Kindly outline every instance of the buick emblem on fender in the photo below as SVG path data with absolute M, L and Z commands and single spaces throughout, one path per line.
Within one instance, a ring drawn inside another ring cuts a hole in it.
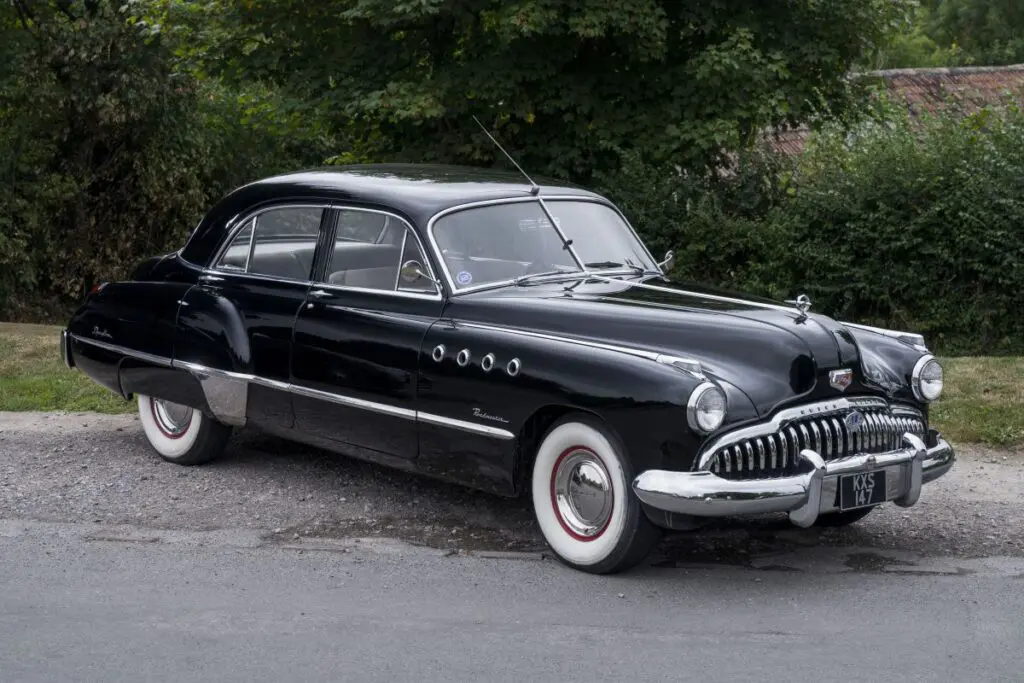
M 832 370 L 829 375 L 830 385 L 834 388 L 840 391 L 844 391 L 849 387 L 852 382 L 853 375 L 852 370 L 848 369 Z
M 849 413 L 844 419 L 844 423 L 850 433 L 857 433 L 864 422 L 864 415 L 858 411 L 854 410 Z

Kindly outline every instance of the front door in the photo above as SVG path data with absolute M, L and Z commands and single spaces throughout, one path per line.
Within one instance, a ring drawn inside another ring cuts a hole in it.
M 416 403 L 418 361 L 422 341 L 429 327 L 440 318 L 443 301 L 417 235 L 405 221 L 396 215 L 364 209 L 339 208 L 323 271 L 319 274 L 296 318 L 293 343 L 292 374 L 296 428 L 315 437 L 331 439 L 356 448 L 411 460 L 417 456 Z

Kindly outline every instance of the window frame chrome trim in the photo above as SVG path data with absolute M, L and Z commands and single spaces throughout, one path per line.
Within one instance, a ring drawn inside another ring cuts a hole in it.
M 609 200 L 603 197 L 588 195 L 570 195 L 558 194 L 541 196 L 531 194 L 526 196 L 476 201 L 453 206 L 435 213 L 428 221 L 426 232 L 429 243 L 447 284 L 452 297 L 472 292 L 508 286 L 515 283 L 515 279 L 510 279 L 462 288 L 457 287 L 435 238 L 434 227 L 437 221 L 450 214 L 465 210 L 483 207 L 516 203 L 541 202 L 577 201 L 599 204 L 610 209 L 618 215 L 657 270 L 663 278 L 664 272 L 643 241 L 621 210 Z M 578 275 L 583 276 L 594 274 L 584 266 Z M 566 276 L 577 275 L 570 272 Z
M 794 406 L 780 410 L 767 419 L 733 429 L 705 443 L 699 450 L 692 469 L 696 471 L 708 470 L 713 459 L 714 454 L 723 449 L 746 439 L 765 436 L 778 433 L 784 423 L 803 418 L 829 417 L 841 412 L 863 408 L 880 408 L 895 412 L 897 406 L 878 397 L 862 396 L 858 397 L 843 397 Z M 927 427 L 922 412 L 917 412 L 917 418 Z M 913 410 L 906 406 L 898 406 L 902 412 Z
M 333 208 L 330 202 L 324 204 L 322 199 L 315 202 L 300 203 L 270 204 L 246 214 L 241 214 L 245 218 L 233 221 L 234 225 L 229 230 L 229 234 L 206 265 L 204 271 L 209 270 L 219 273 L 231 273 L 236 275 L 255 276 L 259 275 L 246 272 L 240 272 L 221 269 L 216 265 L 239 232 L 244 229 L 245 224 L 250 220 L 255 220 L 263 213 L 274 210 L 293 208 L 318 208 L 326 212 Z M 246 266 L 248 268 L 254 245 L 254 238 L 257 221 L 253 225 L 252 236 L 250 240 L 250 251 Z M 278 281 L 293 282 L 311 282 L 311 278 L 306 280 L 266 276 Z M 318 228 L 318 234 L 314 244 L 319 241 L 320 228 Z M 321 215 L 321 225 L 323 222 L 323 215 Z
M 346 286 L 311 280 L 315 287 L 328 286 L 339 290 L 402 295 L 415 298 L 437 300 L 443 300 L 443 289 L 436 283 L 440 282 L 437 278 L 425 247 L 418 233 L 410 221 L 398 214 L 390 211 L 335 203 L 331 203 L 331 209 L 338 212 L 345 211 L 355 211 L 377 214 L 396 219 L 404 225 L 406 230 L 400 249 L 398 263 L 399 276 L 407 238 L 411 232 L 416 241 L 430 276 L 434 280 L 433 287 L 433 292 L 413 292 L 397 288 L 397 275 L 396 277 L 396 290 L 386 290 Z M 331 236 L 336 242 L 336 229 L 337 225 L 335 221 L 334 232 Z M 329 268 L 331 261 L 327 261 L 325 265 Z

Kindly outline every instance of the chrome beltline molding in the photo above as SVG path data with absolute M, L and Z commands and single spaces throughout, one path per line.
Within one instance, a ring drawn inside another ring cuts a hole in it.
M 694 470 L 709 470 L 715 453 L 722 448 L 737 442 L 777 432 L 783 423 L 796 419 L 827 415 L 839 412 L 861 408 L 878 408 L 891 409 L 894 413 L 909 414 L 923 420 L 923 414 L 905 406 L 892 406 L 885 400 L 871 397 L 834 399 L 796 406 L 779 411 L 769 419 L 724 434 L 709 442 L 701 448 L 699 457 L 695 462 Z
M 286 382 L 265 378 L 255 375 L 218 369 L 187 361 L 178 361 L 137 351 L 129 348 L 75 335 L 70 335 L 77 341 L 158 365 L 188 371 L 198 375 L 218 377 L 230 380 L 256 384 L 299 395 L 350 407 L 483 435 L 503 440 L 513 440 L 516 434 L 508 430 L 423 412 L 314 389 Z

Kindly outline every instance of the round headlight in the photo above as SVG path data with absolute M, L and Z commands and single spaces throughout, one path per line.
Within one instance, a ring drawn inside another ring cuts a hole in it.
M 726 415 L 726 398 L 721 389 L 708 381 L 698 386 L 691 394 L 687 404 L 687 412 L 688 422 L 691 428 L 702 433 L 710 433 L 722 425 Z
M 916 364 L 912 373 L 912 386 L 914 394 L 919 400 L 927 402 L 933 401 L 941 395 L 943 388 L 943 368 L 932 355 L 924 355 Z

